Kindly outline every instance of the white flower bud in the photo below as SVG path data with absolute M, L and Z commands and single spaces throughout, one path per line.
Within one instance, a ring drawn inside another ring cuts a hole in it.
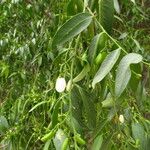
M 124 123 L 124 116 L 122 115 L 120 115 L 119 118 L 120 123 Z
M 59 77 L 58 77 L 56 81 L 55 87 L 56 91 L 60 93 L 64 91 L 66 87 L 66 83 L 65 78 Z

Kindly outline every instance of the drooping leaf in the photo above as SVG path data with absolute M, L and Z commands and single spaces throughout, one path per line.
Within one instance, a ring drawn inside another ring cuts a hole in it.
M 88 93 L 84 90 L 80 88 L 79 91 L 81 95 L 83 103 L 84 108 L 85 110 L 87 122 L 88 127 L 92 130 L 93 129 L 96 127 L 96 113 L 94 103 L 94 101 L 90 94 Z
M 120 8 L 118 0 L 114 0 L 114 7 L 117 13 L 120 14 Z
M 83 79 L 87 74 L 90 70 L 90 66 L 87 64 L 83 69 L 73 80 L 73 82 L 77 82 Z
M 95 87 L 95 84 L 101 81 L 110 71 L 111 70 L 118 59 L 120 54 L 120 49 L 118 49 L 113 51 L 105 58 L 105 59 L 99 69 L 94 77 L 92 84 L 92 87 Z
M 142 56 L 139 54 L 134 53 L 130 53 L 123 57 L 119 64 L 116 75 L 115 86 L 115 94 L 118 98 L 120 96 L 126 87 L 129 81 L 131 76 L 130 65 L 132 64 L 136 64 L 142 61 Z
M 105 43 L 107 38 L 106 34 L 102 32 L 102 33 L 99 34 L 94 37 L 90 45 L 88 53 L 88 59 L 91 65 L 92 63 L 93 65 L 94 60 L 96 57 L 96 56 L 98 53 L 99 52 L 105 47 Z
M 31 112 L 35 109 L 43 104 L 47 103 L 47 101 L 43 101 L 37 104 L 28 111 Z
M 55 48 L 57 46 L 59 46 L 63 44 L 72 38 L 77 35 L 85 29 L 86 29 L 91 22 L 92 20 L 92 16 L 88 13 L 80 13 L 73 17 L 65 23 L 64 23 L 60 29 L 59 28 L 55 35 L 52 43 L 52 47 Z
M 99 0 L 99 19 L 101 24 L 105 30 L 109 33 L 111 33 L 113 21 L 114 19 L 114 1 L 112 0 Z
M 60 101 L 57 101 L 54 107 L 54 109 L 52 115 L 52 127 L 53 129 L 58 122 L 58 112 L 59 114 L 60 102 L 62 101 L 58 100 Z
M 83 124 L 82 119 L 82 112 L 83 106 L 81 97 L 77 87 L 75 85 L 71 91 L 71 100 L 72 110 L 71 108 L 72 115 L 81 126 Z

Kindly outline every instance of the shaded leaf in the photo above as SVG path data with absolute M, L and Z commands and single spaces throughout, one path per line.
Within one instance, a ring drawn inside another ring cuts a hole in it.
M 106 34 L 102 32 L 103 33 L 101 33 L 97 35 L 93 38 L 89 48 L 88 55 L 88 59 L 91 65 L 92 64 L 93 64 L 96 57 L 99 52 L 105 47 L 105 43 L 107 39 L 107 38 Z
M 75 85 L 71 91 L 71 102 L 72 108 L 71 106 L 72 110 L 71 108 L 72 115 L 81 126 L 82 124 L 82 111 L 83 107 L 82 104 L 82 100 L 79 92 L 77 87 Z
M 96 126 L 96 113 L 94 103 L 94 101 L 90 94 L 88 93 L 84 90 L 80 88 L 79 91 L 81 95 L 83 103 L 84 108 L 85 110 L 88 127 L 91 129 L 94 129 Z
M 99 0 L 99 16 L 100 22 L 104 29 L 109 33 L 111 33 L 113 21 L 114 19 L 114 1 L 112 0 Z
M 52 127 L 53 129 L 58 122 L 58 112 L 59 114 L 60 102 L 62 101 L 58 100 L 60 101 L 57 101 L 54 107 L 54 109 L 52 115 Z

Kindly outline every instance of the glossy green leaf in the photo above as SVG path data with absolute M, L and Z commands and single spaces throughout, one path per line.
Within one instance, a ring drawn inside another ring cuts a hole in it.
M 94 77 L 92 84 L 93 89 L 94 88 L 96 83 L 100 82 L 110 71 L 111 70 L 118 59 L 120 54 L 120 49 L 119 49 L 112 51 L 105 59 L 102 63 L 102 64 Z
M 116 75 L 115 86 L 115 93 L 118 98 L 122 93 L 126 87 L 129 81 L 131 76 L 130 65 L 132 64 L 136 64 L 142 61 L 142 56 L 138 54 L 134 53 L 130 53 L 123 57 L 119 64 Z
M 92 16 L 88 13 L 80 13 L 73 17 L 65 23 L 64 24 L 60 29 L 59 28 L 55 35 L 52 43 L 52 47 L 55 48 L 57 46 L 59 46 L 70 40 L 72 38 L 77 35 L 81 32 L 88 27 L 92 20 Z
M 105 30 L 109 33 L 111 33 L 113 21 L 114 19 L 114 1 L 112 0 L 99 0 L 99 19 L 101 24 Z

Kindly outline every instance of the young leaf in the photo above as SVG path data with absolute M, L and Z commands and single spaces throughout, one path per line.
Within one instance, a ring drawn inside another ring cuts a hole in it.
M 131 64 L 136 64 L 142 61 L 142 56 L 139 54 L 134 53 L 130 53 L 123 57 L 119 64 L 116 75 L 115 86 L 115 93 L 117 97 L 119 97 L 126 87 L 129 81 L 131 76 L 130 65 Z
M 100 22 L 104 29 L 109 33 L 111 33 L 112 26 L 114 17 L 114 1 L 112 0 L 99 0 L 99 16 Z
M 110 71 L 113 67 L 119 57 L 120 53 L 120 49 L 118 49 L 113 51 L 105 58 L 105 59 L 99 69 L 94 78 L 92 83 L 92 87 L 94 88 L 96 83 L 100 82 Z
M 52 43 L 52 47 L 55 48 L 57 46 L 59 46 L 63 44 L 72 38 L 77 35 L 85 29 L 86 29 L 91 22 L 92 20 L 92 16 L 88 13 L 80 13 L 73 17 L 65 23 L 64 24 L 60 29 L 59 28 L 55 35 Z

